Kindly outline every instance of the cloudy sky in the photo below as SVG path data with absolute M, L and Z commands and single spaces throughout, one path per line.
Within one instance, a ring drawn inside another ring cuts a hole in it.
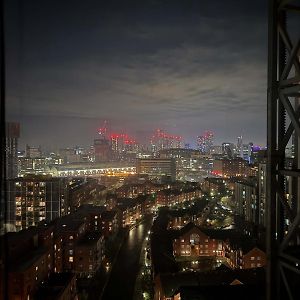
M 267 15 L 265 1 L 148 0 L 109 1 L 87 0 L 7 0 L 6 16 L 7 44 L 7 119 L 21 122 L 21 144 L 41 145 L 45 148 L 90 144 L 104 120 L 108 120 L 112 131 L 125 131 L 138 138 L 150 136 L 153 129 L 162 128 L 171 133 L 183 135 L 187 143 L 193 144 L 197 136 L 207 129 L 215 131 L 215 142 L 236 141 L 237 136 L 243 134 L 244 141 L 264 145 L 266 140 Z

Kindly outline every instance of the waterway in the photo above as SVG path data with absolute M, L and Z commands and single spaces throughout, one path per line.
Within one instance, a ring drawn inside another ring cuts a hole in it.
M 151 217 L 136 227 L 130 230 L 122 245 L 118 255 L 113 265 L 108 282 L 103 293 L 101 300 L 110 300 L 119 299 L 130 300 L 133 298 L 134 290 L 136 279 L 138 275 L 140 266 L 140 257 L 143 243 L 151 226 L 152 219 Z

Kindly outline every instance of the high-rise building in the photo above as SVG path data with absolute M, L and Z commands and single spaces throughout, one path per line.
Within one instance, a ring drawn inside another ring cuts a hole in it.
M 244 160 L 247 160 L 250 164 L 252 161 L 251 162 L 252 158 L 253 148 L 253 144 L 254 143 L 250 142 L 247 144 L 243 144 L 243 156 L 242 156 Z
M 223 156 L 224 156 L 230 159 L 234 158 L 235 154 L 235 145 L 233 143 L 225 142 L 223 143 L 222 144 L 222 152 Z
M 243 159 L 243 141 L 242 136 L 238 136 L 237 141 L 236 150 L 236 154 L 238 157 L 242 157 Z
M 94 148 L 95 162 L 105 162 L 109 161 L 110 157 L 110 147 L 109 140 L 108 140 L 104 137 L 97 139 L 94 140 Z
M 67 187 L 67 180 L 62 178 L 55 178 L 48 176 L 39 175 L 39 176 L 29 175 L 22 178 L 16 178 L 8 180 L 7 185 L 8 189 L 7 194 L 8 205 L 7 206 L 7 223 L 14 227 L 18 231 L 29 227 L 35 225 L 41 221 L 44 220 L 50 221 L 66 214 L 68 210 Z
M 150 141 L 152 152 L 157 152 L 164 149 L 168 149 L 181 148 L 182 146 L 182 136 L 168 134 L 168 133 L 161 129 L 157 129 L 152 136 Z
M 6 178 L 8 179 L 17 177 L 18 169 L 18 159 L 17 155 L 18 147 L 18 139 L 20 135 L 20 124 L 15 122 L 9 122 L 7 123 L 6 124 Z
M 213 132 L 209 131 L 205 131 L 203 135 L 199 136 L 198 135 L 197 142 L 198 148 L 201 152 L 201 153 L 205 154 L 210 153 L 210 151 L 213 145 L 213 140 L 214 136 Z

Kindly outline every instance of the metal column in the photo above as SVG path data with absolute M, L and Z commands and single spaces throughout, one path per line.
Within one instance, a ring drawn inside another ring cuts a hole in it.
M 300 234 L 299 230 L 300 220 L 300 155 L 298 146 L 300 139 L 300 111 L 299 107 L 300 91 L 300 28 L 288 27 L 289 21 L 300 17 L 300 5 L 298 1 L 286 0 L 269 0 L 268 61 L 268 104 L 267 139 L 268 151 L 267 184 L 267 254 L 268 261 L 267 270 L 267 300 L 284 299 L 300 299 Z M 293 147 L 293 158 L 288 158 L 286 154 L 286 146 Z

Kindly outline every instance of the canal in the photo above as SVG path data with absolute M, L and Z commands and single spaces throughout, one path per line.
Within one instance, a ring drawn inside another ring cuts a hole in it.
M 135 282 L 139 272 L 139 268 L 140 256 L 144 239 L 146 238 L 147 234 L 150 229 L 152 222 L 152 218 L 150 217 L 135 228 L 131 229 L 124 241 L 117 258 L 112 267 L 110 277 L 102 295 L 101 300 L 125 299 L 131 300 L 133 297 Z

